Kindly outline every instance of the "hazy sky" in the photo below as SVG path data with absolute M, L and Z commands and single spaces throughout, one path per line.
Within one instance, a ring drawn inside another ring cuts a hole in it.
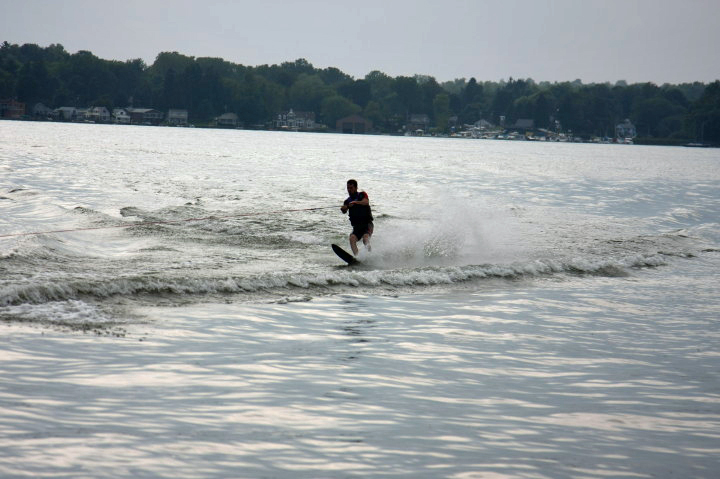
M 141 58 L 150 66 L 159 52 L 174 51 L 196 57 L 211 56 L 246 65 L 274 64 L 304 58 L 318 68 L 335 67 L 359 79 L 376 69 L 393 76 L 421 74 L 432 75 L 440 82 L 464 77 L 495 81 L 511 77 L 553 81 L 581 79 L 584 83 L 625 80 L 631 83 L 650 81 L 660 84 L 720 80 L 720 0 L 440 0 L 309 0 L 236 0 L 122 0 L 0 0 L 0 40 L 12 43 L 62 44 L 67 51 L 89 50 L 101 58 L 121 60 Z

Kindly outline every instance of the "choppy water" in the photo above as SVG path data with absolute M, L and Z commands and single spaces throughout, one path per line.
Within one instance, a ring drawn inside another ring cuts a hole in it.
M 0 388 L 0 475 L 6 477 L 458 477 L 715 477 L 720 467 L 720 352 L 718 267 L 720 263 L 720 156 L 716 150 L 607 145 L 564 144 L 0 122 L 0 332 L 3 336 Z M 347 244 L 349 224 L 339 209 L 350 176 L 369 194 L 377 222 L 372 251 L 359 267 L 347 268 L 330 250 L 329 243 Z M 27 232 L 74 230 L 29 236 Z

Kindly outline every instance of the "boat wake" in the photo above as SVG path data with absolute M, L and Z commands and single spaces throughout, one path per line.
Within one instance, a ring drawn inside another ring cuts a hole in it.
M 36 277 L 4 286 L 0 294 L 0 317 L 6 319 L 18 313 L 17 309 L 7 310 L 11 306 L 56 302 L 116 298 L 132 299 L 142 302 L 154 303 L 159 300 L 185 302 L 194 296 L 198 300 L 207 295 L 246 295 L 250 298 L 281 296 L 300 291 L 315 294 L 343 293 L 347 291 L 373 293 L 401 289 L 405 291 L 420 289 L 426 286 L 455 285 L 492 279 L 512 281 L 562 275 L 593 275 L 613 277 L 627 277 L 633 269 L 662 266 L 673 256 L 689 256 L 676 252 L 634 253 L 613 260 L 584 257 L 562 260 L 549 258 L 505 264 L 486 264 L 455 266 L 430 266 L 407 268 L 375 269 L 380 259 L 366 262 L 358 267 L 334 267 L 316 268 L 309 272 L 285 271 L 238 275 L 206 274 L 202 276 L 190 275 L 191 271 L 174 271 L 101 277 L 76 276 L 68 274 L 63 277 Z
M 388 219 L 381 227 L 383 234 L 373 240 L 373 252 L 354 267 L 341 266 L 327 245 L 342 238 L 326 225 L 337 221 L 315 221 L 315 229 L 303 229 L 304 220 L 243 222 L 227 221 L 198 222 L 191 227 L 172 224 L 142 226 L 126 230 L 128 234 L 95 236 L 79 234 L 26 236 L 13 241 L 0 254 L 0 320 L 48 323 L 80 328 L 113 325 L 127 320 L 136 306 L 175 305 L 208 301 L 290 301 L 337 294 L 411 294 L 417 292 L 445 292 L 460 288 L 496 287 L 509 282 L 578 276 L 626 277 L 643 268 L 654 268 L 679 258 L 689 258 L 717 251 L 713 243 L 701 240 L 708 231 L 679 230 L 668 234 L 622 237 L 621 231 L 606 232 L 604 225 L 572 224 L 562 223 L 554 229 L 544 221 L 545 234 L 521 229 L 506 216 L 492 220 L 492 215 L 482 211 L 483 221 L 467 217 L 462 208 L 446 208 L 459 214 L 436 217 L 430 221 Z M 140 215 L 139 209 L 124 208 L 123 216 Z M 177 218 L 176 212 L 142 220 Z M 83 212 L 104 222 L 111 220 L 95 212 Z M 293 234 L 284 236 L 277 232 L 295 227 Z M 203 213 L 194 207 L 183 215 Z

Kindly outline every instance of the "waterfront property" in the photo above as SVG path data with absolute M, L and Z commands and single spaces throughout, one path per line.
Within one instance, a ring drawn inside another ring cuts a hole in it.
M 182 109 L 169 109 L 167 117 L 167 124 L 175 126 L 188 126 L 188 110 Z
M 636 126 L 628 119 L 624 119 L 626 120 L 622 123 L 618 124 L 616 127 L 616 138 L 621 139 L 631 139 L 637 136 Z
M 131 118 L 128 112 L 128 109 L 124 108 L 114 108 L 112 115 L 115 123 L 122 124 L 130 124 Z
M 340 119 L 336 123 L 336 131 L 342 133 L 360 134 L 368 132 L 372 130 L 372 121 L 359 115 L 351 115 Z
M 128 111 L 131 119 L 131 123 L 136 124 L 143 124 L 158 125 L 162 121 L 164 116 L 163 113 L 158 110 L 153 109 L 149 108 L 129 108 Z
M 406 131 L 421 134 L 429 129 L 431 124 L 431 120 L 427 114 L 411 114 L 406 125 Z
M 42 103 L 36 103 L 32 109 L 32 118 L 37 119 L 47 119 L 51 117 L 53 110 Z
M 106 107 L 102 106 L 89 107 L 85 113 L 85 120 L 88 121 L 100 123 L 108 123 L 111 119 L 111 115 L 109 111 Z
M 296 113 L 292 108 L 289 111 L 278 114 L 273 124 L 274 128 L 295 130 L 304 129 L 312 129 L 316 128 L 315 117 L 315 113 L 313 112 L 297 111 Z
M 60 121 L 72 121 L 76 119 L 77 113 L 77 109 L 74 107 L 59 107 L 52 111 L 51 117 L 55 120 Z
M 20 119 L 25 113 L 25 104 L 17 101 L 13 99 L 5 99 L 0 101 L 0 118 L 11 119 Z
M 221 115 L 215 118 L 215 124 L 219 127 L 234 128 L 238 126 L 238 115 L 232 112 L 228 112 Z

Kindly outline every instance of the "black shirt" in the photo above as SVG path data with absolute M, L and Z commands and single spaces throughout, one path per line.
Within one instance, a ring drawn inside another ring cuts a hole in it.
M 373 221 L 371 209 L 369 205 L 362 205 L 356 204 L 348 209 L 350 222 L 353 225 L 367 224 Z M 368 197 L 367 193 L 363 192 L 358 192 L 348 197 L 343 203 L 348 206 L 351 201 L 360 201 Z

